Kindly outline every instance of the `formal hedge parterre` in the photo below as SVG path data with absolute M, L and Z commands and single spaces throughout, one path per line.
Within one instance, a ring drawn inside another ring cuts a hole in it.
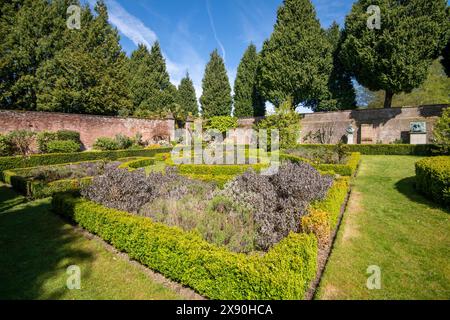
M 211 299 L 224 300 L 233 299 L 244 300 L 303 299 L 311 281 L 315 278 L 317 267 L 317 238 L 312 234 L 291 234 L 276 245 L 265 255 L 254 254 L 250 255 L 235 253 L 208 243 L 194 232 L 185 232 L 178 228 L 155 223 L 150 219 L 107 208 L 89 201 L 66 194 L 58 194 L 53 197 L 53 207 L 55 212 L 71 219 L 87 230 L 97 235 L 121 251 L 128 253 L 130 257 L 173 280 L 194 289 L 199 293 Z
M 113 161 L 121 158 L 132 157 L 153 157 L 157 154 L 170 152 L 171 148 L 159 148 L 157 149 L 149 149 L 127 150 L 115 151 L 93 152 L 70 153 L 64 154 L 50 154 L 34 155 L 27 157 L 20 156 L 10 157 L 0 157 L 0 172 L 18 168 L 25 168 L 42 166 L 69 163 L 99 160 L 111 160 Z
M 416 185 L 417 189 L 438 203 L 442 204 L 450 209 L 450 156 L 441 156 L 439 157 L 433 157 L 424 159 L 416 163 Z
M 438 150 L 437 145 L 421 145 L 399 144 L 374 144 L 368 145 L 356 144 L 354 145 L 344 145 L 343 148 L 348 152 L 358 152 L 364 155 L 408 155 L 427 156 L 434 155 Z M 313 149 L 317 149 L 324 148 L 332 150 L 336 149 L 336 145 L 310 144 L 302 144 L 297 146 L 298 148 Z
M 305 162 L 310 164 L 322 173 L 329 173 L 329 174 L 333 173 L 338 174 L 344 176 L 354 176 L 355 174 L 361 159 L 361 153 L 354 152 L 348 157 L 347 163 L 343 164 L 316 164 L 309 160 L 304 158 L 293 155 L 285 154 L 280 154 L 280 160 L 287 160 L 293 162 Z
M 52 204 L 55 212 L 72 220 L 87 230 L 97 235 L 121 251 L 128 253 L 130 257 L 173 280 L 190 287 L 208 298 L 220 300 L 232 299 L 245 300 L 295 300 L 304 298 L 311 282 L 316 277 L 317 267 L 318 241 L 314 230 L 299 234 L 293 233 L 274 246 L 264 255 L 234 253 L 205 241 L 196 232 L 185 232 L 178 228 L 155 223 L 151 219 L 108 208 L 70 194 L 56 194 L 53 198 Z M 336 227 L 341 208 L 347 196 L 350 178 L 342 177 L 335 181 L 324 200 L 311 205 L 310 216 L 314 210 L 323 212 L 330 226 Z

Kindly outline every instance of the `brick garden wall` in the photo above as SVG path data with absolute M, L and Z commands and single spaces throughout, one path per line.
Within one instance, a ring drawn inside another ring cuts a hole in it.
M 313 143 L 310 137 L 315 133 L 322 128 L 332 128 L 333 132 L 331 143 L 337 143 L 343 138 L 350 123 L 356 130 L 354 137 L 354 143 L 383 143 L 388 144 L 402 138 L 406 143 L 409 143 L 410 122 L 419 121 L 426 122 L 427 126 L 427 139 L 428 143 L 432 143 L 433 137 L 432 132 L 437 119 L 448 105 L 430 105 L 432 106 L 409 107 L 385 109 L 372 109 L 336 112 L 305 114 L 301 122 L 301 143 Z
M 0 133 L 6 133 L 13 130 L 24 129 L 37 132 L 44 131 L 57 131 L 63 129 L 76 131 L 80 132 L 82 143 L 86 149 L 90 149 L 93 145 L 98 137 L 113 137 L 117 134 L 122 134 L 128 136 L 134 136 L 138 133 L 142 134 L 144 140 L 151 140 L 155 137 L 161 136 L 173 139 L 175 126 L 174 119 L 154 120 L 150 120 L 130 118 L 123 118 L 103 116 L 97 116 L 72 114 L 37 112 L 21 112 L 0 110 Z

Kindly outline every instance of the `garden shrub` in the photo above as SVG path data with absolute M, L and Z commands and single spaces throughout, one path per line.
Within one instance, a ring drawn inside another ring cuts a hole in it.
M 211 118 L 207 120 L 205 127 L 206 130 L 215 130 L 223 134 L 232 129 L 234 129 L 238 127 L 238 119 L 234 117 L 228 116 L 217 116 Z
M 109 209 L 98 204 L 71 196 L 59 194 L 53 197 L 52 203 L 54 211 L 74 221 L 87 230 L 99 236 L 119 250 L 127 253 L 132 258 L 171 279 L 192 288 L 201 294 L 211 299 L 223 300 L 253 300 L 304 299 L 310 283 L 315 278 L 317 269 L 317 241 L 314 235 L 292 233 L 275 246 L 266 255 L 248 255 L 230 252 L 207 242 L 194 232 L 185 232 L 180 229 L 153 222 L 149 219 L 113 209 Z
M 13 152 L 10 137 L 9 139 L 9 135 L 4 135 L 0 134 L 0 157 L 9 156 L 13 155 Z
M 300 136 L 300 132 L 301 126 L 300 127 L 301 116 L 297 113 L 296 113 L 292 107 L 292 100 L 289 100 L 280 106 L 274 115 L 269 115 L 257 125 L 257 130 L 267 130 L 267 146 L 270 147 L 271 145 L 271 130 L 279 130 L 280 148 L 283 149 L 288 149 L 293 148 L 296 146 Z
M 38 133 L 36 139 L 38 146 L 39 152 L 44 154 L 48 153 L 71 152 L 78 152 L 81 148 L 81 144 L 80 133 L 73 131 L 65 130 L 61 130 L 56 132 L 43 131 Z M 70 149 L 76 151 L 55 151 L 55 149 L 60 149 L 59 147 L 53 148 L 53 151 L 49 149 L 49 144 L 57 141 L 59 142 L 64 141 L 68 143 L 58 143 L 55 145 L 59 145 L 64 149 Z M 79 146 L 75 150 L 75 144 Z
M 301 219 L 301 231 L 305 233 L 313 233 L 317 237 L 319 246 L 320 248 L 324 248 L 328 246 L 330 242 L 331 231 L 331 227 L 329 223 L 328 213 L 326 212 L 314 209 L 311 209 L 308 214 Z
M 79 152 L 82 146 L 78 143 L 70 140 L 54 140 L 56 141 L 51 141 L 47 143 L 46 147 L 47 151 L 47 153 L 72 153 Z
M 31 154 L 32 149 L 32 145 L 34 141 L 35 137 L 35 133 L 31 131 L 23 130 L 17 130 L 9 133 L 8 136 L 13 154 L 18 154 L 24 156 Z
M 341 212 L 342 207 L 348 194 L 350 187 L 350 177 L 342 177 L 335 180 L 332 186 L 328 191 L 327 195 L 324 199 L 320 201 L 316 201 L 311 204 L 309 210 L 315 210 L 325 212 L 328 214 L 328 222 L 332 230 L 336 229 L 339 221 L 339 217 Z
M 281 166 L 276 174 L 269 176 L 258 175 L 253 171 L 248 171 L 227 184 L 221 194 L 238 204 L 249 209 L 254 215 L 255 223 L 257 227 L 257 236 L 256 243 L 258 249 L 266 250 L 292 232 L 298 232 L 300 227 L 300 218 L 307 213 L 307 208 L 310 202 L 324 198 L 334 179 L 329 176 L 323 176 L 308 163 L 288 163 Z
M 433 157 L 424 159 L 416 163 L 416 185 L 417 189 L 438 203 L 450 208 L 450 156 L 441 156 L 439 157 Z
M 56 132 L 57 138 L 57 140 L 64 141 L 72 141 L 76 143 L 81 145 L 81 140 L 80 133 L 76 131 L 66 130 L 60 130 Z
M 67 163 L 82 162 L 98 160 L 109 160 L 113 161 L 121 158 L 130 157 L 153 157 L 157 154 L 170 152 L 171 148 L 159 148 L 157 149 L 122 150 L 118 151 L 90 152 L 52 154 L 32 155 L 28 157 L 17 156 L 11 157 L 0 157 L 0 173 L 6 170 L 22 168 L 26 168 Z
M 113 151 L 120 150 L 119 142 L 118 142 L 114 139 L 105 137 L 101 137 L 96 140 L 93 146 L 94 149 L 104 151 Z
M 261 171 L 264 168 L 268 166 L 264 164 L 244 165 L 183 165 L 185 164 L 177 166 L 179 174 L 185 174 L 189 175 L 193 174 L 204 175 L 233 175 L 242 174 L 251 168 L 257 171 Z
M 444 110 L 442 116 L 438 120 L 435 125 L 433 133 L 440 152 L 443 154 L 450 154 L 450 106 Z

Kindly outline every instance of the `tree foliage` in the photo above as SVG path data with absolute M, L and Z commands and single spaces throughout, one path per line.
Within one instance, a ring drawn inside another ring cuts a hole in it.
M 258 91 L 256 84 L 257 76 L 257 71 L 259 63 L 259 56 L 255 45 L 251 44 L 247 49 L 242 58 L 237 71 L 237 74 L 234 86 L 234 117 L 256 117 L 265 115 L 265 102 L 264 100 Z
M 427 78 L 424 83 L 417 88 L 412 90 L 410 93 L 401 93 L 393 97 L 392 104 L 393 107 L 415 106 L 439 104 L 450 104 L 450 78 L 446 76 L 443 67 L 439 61 L 440 60 L 435 60 L 431 66 L 428 72 Z M 382 91 L 371 92 L 365 89 L 369 95 L 368 104 L 368 108 L 383 108 L 384 105 L 385 93 Z
M 211 57 L 206 67 L 204 77 L 202 83 L 203 89 L 203 93 L 200 99 L 202 110 L 202 115 L 206 118 L 217 116 L 227 116 L 231 115 L 232 107 L 231 86 L 230 88 L 229 80 L 223 59 L 219 54 L 217 50 L 213 50 Z
M 62 35 L 64 44 L 63 48 L 55 53 L 54 57 L 43 62 L 36 72 L 36 76 L 38 84 L 37 97 L 37 110 L 45 111 L 94 114 L 117 115 L 121 108 L 130 109 L 131 107 L 125 73 L 126 57 L 120 46 L 118 33 L 108 22 L 108 15 L 106 6 L 103 1 L 98 1 L 95 7 L 96 17 L 92 14 L 88 6 L 84 6 L 80 30 L 64 28 Z M 59 22 L 65 26 L 65 15 Z M 62 11 L 65 6 L 61 6 Z
M 289 97 L 293 97 L 293 104 L 295 108 L 301 103 L 314 109 L 318 106 L 320 101 L 331 99 L 328 87 L 329 76 L 332 68 L 332 48 L 318 20 L 313 6 L 310 0 L 285 0 L 279 9 L 274 30 L 269 40 L 264 43 L 261 55 L 261 65 L 258 80 L 258 86 L 263 96 L 277 107 Z
M 199 110 L 196 94 L 193 82 L 188 73 L 181 81 L 178 88 L 177 103 L 180 107 L 184 116 L 186 117 L 190 115 L 194 116 L 198 116 Z
M 339 26 L 335 21 L 326 32 L 327 37 L 333 48 L 333 67 L 330 76 L 328 87 L 331 94 L 331 99 L 328 103 L 322 102 L 319 106 L 316 111 L 348 110 L 356 108 L 356 93 L 352 81 L 351 73 L 345 69 L 340 59 L 340 53 L 342 49 L 342 43 L 344 35 Z
M 348 70 L 352 70 L 358 82 L 373 91 L 382 90 L 386 91 L 385 107 L 390 108 L 393 95 L 403 92 L 410 92 L 419 86 L 425 81 L 429 67 L 434 59 L 438 57 L 442 48 L 442 36 L 448 26 L 445 10 L 447 5 L 445 0 L 417 0 L 405 1 L 383 0 L 374 1 L 370 0 L 359 0 L 354 4 L 351 12 L 346 19 L 345 32 L 346 36 L 342 46 L 342 52 L 341 57 Z M 366 12 L 370 5 L 379 5 L 381 12 L 381 29 L 368 28 L 367 22 L 371 14 Z
M 444 110 L 443 114 L 436 123 L 434 130 L 434 134 L 436 142 L 440 147 L 442 152 L 448 154 L 450 153 L 450 107 Z

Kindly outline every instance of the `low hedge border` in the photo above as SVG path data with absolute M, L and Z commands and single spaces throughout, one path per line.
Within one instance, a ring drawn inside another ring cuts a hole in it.
M 149 149 L 129 150 L 113 151 L 91 152 L 70 153 L 64 154 L 50 154 L 34 155 L 27 157 L 18 156 L 12 157 L 0 157 L 0 172 L 13 169 L 43 166 L 77 162 L 82 162 L 98 160 L 109 160 L 114 161 L 121 158 L 134 157 L 153 157 L 157 154 L 170 152 L 171 148 L 159 148 L 157 149 Z
M 38 168 L 37 166 L 33 168 L 25 168 L 13 170 L 7 170 L 2 173 L 4 182 L 12 186 L 15 191 L 31 199 L 40 199 L 52 196 L 54 193 L 63 192 L 72 192 L 77 191 L 91 183 L 94 177 L 86 177 L 74 179 L 64 179 L 51 182 L 35 181 L 28 179 L 23 176 L 28 171 Z M 61 166 L 73 164 L 83 163 L 82 161 L 77 163 L 73 163 L 61 165 Z
M 206 175 L 225 175 L 232 176 L 244 173 L 251 168 L 258 172 L 259 172 L 263 169 L 269 167 L 265 164 L 243 165 L 188 165 L 184 164 L 182 165 L 178 165 L 178 172 L 183 175 L 187 174 Z
M 351 152 L 358 152 L 364 155 L 408 155 L 427 156 L 434 155 L 439 152 L 439 148 L 435 145 L 430 144 L 426 145 L 395 144 L 382 144 L 362 145 L 357 144 L 353 145 L 344 145 L 343 147 L 346 151 Z M 311 149 L 324 148 L 334 150 L 337 145 L 307 144 L 302 144 L 297 146 L 299 148 Z
M 450 156 L 442 156 L 438 157 L 427 158 L 417 162 L 416 165 L 416 188 L 421 192 L 436 202 L 441 204 L 450 209 Z
M 118 167 L 122 169 L 127 169 L 131 171 L 153 165 L 155 164 L 155 158 L 152 158 L 144 157 L 142 158 L 134 159 L 130 161 L 126 162 L 125 162 Z
M 333 173 L 338 174 L 342 176 L 354 176 L 361 160 L 361 154 L 354 151 L 349 157 L 347 163 L 343 164 L 315 164 L 310 160 L 293 155 L 285 154 L 280 154 L 280 159 L 284 160 L 288 160 L 294 162 L 305 162 L 310 164 L 318 170 L 323 173 L 329 173 L 329 174 Z
M 318 240 L 319 246 L 322 248 L 329 244 L 331 240 L 332 233 L 337 229 L 342 207 L 347 197 L 350 187 L 350 177 L 341 177 L 335 181 L 324 200 L 316 202 L 310 205 L 309 210 L 308 208 L 309 213 L 301 219 L 301 230 L 307 233 L 311 232 L 315 234 Z
M 253 254 L 249 255 L 234 253 L 205 241 L 196 232 L 185 232 L 180 229 L 153 222 L 151 219 L 108 208 L 70 194 L 57 194 L 53 197 L 52 206 L 55 212 L 75 222 L 85 229 L 97 235 L 114 246 L 118 250 L 128 253 L 130 257 L 173 280 L 190 287 L 208 298 L 220 300 L 296 300 L 305 298 L 312 280 L 316 278 L 317 268 L 318 244 L 316 235 L 312 232 L 296 234 L 292 233 L 268 251 L 265 255 Z M 346 177 L 336 180 L 325 199 L 312 205 L 310 211 L 314 208 L 325 211 L 330 221 L 337 220 L 348 191 L 350 178 Z
M 185 232 L 178 228 L 152 222 L 149 218 L 141 217 L 105 207 L 69 194 L 58 194 L 53 197 L 52 205 L 55 212 L 74 221 L 87 230 L 97 235 L 114 246 L 118 250 L 128 253 L 130 257 L 173 280 L 190 287 L 206 297 L 219 300 L 261 300 L 284 299 L 303 299 L 310 283 L 315 277 L 317 269 L 317 238 L 312 234 L 291 234 L 276 245 L 263 256 L 256 254 L 248 255 L 235 253 L 208 243 L 195 232 Z

